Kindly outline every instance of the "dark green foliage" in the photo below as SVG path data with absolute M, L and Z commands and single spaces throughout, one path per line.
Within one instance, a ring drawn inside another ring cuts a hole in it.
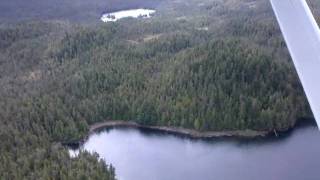
M 298 80 L 291 66 L 287 63 L 275 60 L 269 55 L 261 52 L 257 49 L 245 47 L 241 41 L 235 41 L 216 41 L 189 51 L 181 57 L 178 57 L 179 64 L 175 66 L 167 77 L 162 82 L 163 91 L 160 91 L 161 95 L 165 93 L 165 98 L 158 99 L 165 112 L 169 112 L 168 117 L 160 113 L 161 119 L 167 119 L 168 122 L 173 121 L 175 125 L 191 127 L 201 130 L 250 129 L 285 129 L 294 125 L 297 119 L 302 116 L 306 106 L 306 102 L 302 103 L 300 95 L 302 92 L 301 87 L 297 88 L 297 84 Z M 176 120 L 171 118 L 176 116 Z
M 249 8 L 247 0 L 237 1 L 215 2 L 208 0 L 200 4 L 198 0 L 190 0 L 190 2 L 164 5 L 159 8 L 159 14 L 152 19 L 125 19 L 116 23 L 87 27 L 61 22 L 27 22 L 14 25 L 0 24 L 0 175 L 0 179 L 114 179 L 114 170 L 112 166 L 108 166 L 95 155 L 82 152 L 79 157 L 72 159 L 61 142 L 77 141 L 86 135 L 91 124 L 109 120 L 130 120 L 146 125 L 174 126 L 196 129 L 200 131 L 219 130 L 241 130 L 245 129 L 264 130 L 283 130 L 293 127 L 299 118 L 312 116 L 307 102 L 277 25 L 267 1 L 257 0 L 254 8 Z
M 5 164 L 0 167 L 0 175 L 2 179 L 68 179 L 72 179 L 76 180 L 81 179 L 93 179 L 98 180 L 102 179 L 109 180 L 114 180 L 115 175 L 115 171 L 113 167 L 108 165 L 102 160 L 98 160 L 98 154 L 90 154 L 86 152 L 82 152 L 79 156 L 71 160 L 68 153 L 64 148 L 62 148 L 57 145 L 53 145 L 52 147 L 48 147 L 44 148 L 37 146 L 37 148 L 33 149 L 30 148 L 28 153 L 27 151 L 22 154 L 28 147 L 26 147 L 22 150 L 17 150 L 15 153 L 16 157 L 11 155 L 7 153 L 2 153 L 0 156 L 0 161 Z

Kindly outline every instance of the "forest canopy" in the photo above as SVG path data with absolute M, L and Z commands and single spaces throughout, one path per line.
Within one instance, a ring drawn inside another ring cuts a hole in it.
M 121 120 L 134 121 L 143 125 L 152 125 L 182 127 L 201 131 L 246 130 L 285 130 L 293 127 L 299 119 L 312 116 L 303 91 L 268 1 L 260 0 L 222 1 L 208 0 L 190 0 L 190 2 L 178 1 L 174 3 L 153 3 L 146 5 L 158 10 L 152 19 L 124 19 L 117 22 L 104 24 L 81 21 L 77 24 L 70 22 L 69 15 L 64 19 L 49 16 L 40 20 L 30 15 L 29 20 L 14 22 L 8 17 L 0 22 L 0 179 L 115 179 L 116 170 L 94 154 L 83 152 L 76 158 L 71 158 L 66 147 L 61 143 L 76 141 L 84 137 L 92 124 L 110 120 Z M 13 4 L 0 2 L 0 13 L 9 13 L 1 9 Z M 134 8 L 141 2 L 135 2 Z M 320 8 L 314 6 L 315 12 Z

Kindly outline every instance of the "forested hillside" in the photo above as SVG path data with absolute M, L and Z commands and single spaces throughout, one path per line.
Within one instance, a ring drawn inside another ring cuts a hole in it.
M 34 20 L 55 20 L 70 21 L 75 23 L 88 24 L 92 25 L 99 22 L 100 16 L 105 12 L 110 12 L 123 9 L 134 8 L 146 7 L 153 8 L 157 7 L 161 2 L 164 2 L 164 0 L 150 0 L 146 1 L 142 0 L 88 0 L 90 1 L 82 0 L 28 0 L 28 4 L 23 0 L 2 0 L 0 4 L 0 21 L 9 23 L 16 22 L 20 22 Z
M 70 158 L 66 148 L 60 143 L 77 140 L 85 136 L 90 125 L 98 122 L 110 120 L 130 120 L 146 125 L 174 126 L 196 129 L 200 131 L 219 130 L 283 130 L 293 127 L 299 118 L 312 117 L 306 99 L 268 1 L 264 0 L 219 1 L 211 0 L 192 0 L 167 3 L 156 6 L 157 13 L 152 19 L 124 19 L 115 23 L 99 24 L 92 26 L 77 24 L 62 20 L 28 21 L 13 24 L 2 21 L 0 28 L 0 171 L 0 179 L 114 179 L 114 169 L 93 155 L 84 152 L 75 158 Z

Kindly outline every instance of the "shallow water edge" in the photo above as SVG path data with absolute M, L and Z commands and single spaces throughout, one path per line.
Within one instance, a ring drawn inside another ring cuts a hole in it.
M 89 131 L 85 137 L 77 141 L 69 142 L 65 142 L 61 144 L 74 148 L 77 148 L 85 143 L 88 139 L 90 135 L 102 130 L 110 128 L 119 128 L 117 127 L 134 128 L 157 132 L 174 135 L 182 137 L 186 137 L 192 139 L 208 139 L 227 138 L 248 139 L 252 139 L 272 137 L 285 137 L 288 135 L 296 128 L 304 126 L 316 126 L 315 119 L 305 118 L 297 121 L 295 125 L 286 129 L 259 130 L 254 130 L 246 129 L 248 130 L 220 131 L 199 131 L 191 129 L 183 128 L 179 127 L 157 126 L 153 126 L 141 125 L 133 121 L 113 120 L 97 123 L 90 126 Z

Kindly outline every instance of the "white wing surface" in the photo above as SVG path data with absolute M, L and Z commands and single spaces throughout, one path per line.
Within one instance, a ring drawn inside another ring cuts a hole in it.
M 275 13 L 283 35 L 302 84 L 305 92 L 313 113 L 319 128 L 320 126 L 320 31 L 318 26 L 305 0 L 270 0 Z

